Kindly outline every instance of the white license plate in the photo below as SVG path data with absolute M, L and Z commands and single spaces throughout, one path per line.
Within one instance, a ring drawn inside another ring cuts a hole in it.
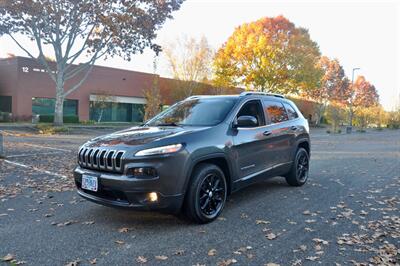
M 98 178 L 96 176 L 84 175 L 86 174 L 82 175 L 82 189 L 90 190 L 91 191 L 95 191 L 95 193 L 98 189 Z

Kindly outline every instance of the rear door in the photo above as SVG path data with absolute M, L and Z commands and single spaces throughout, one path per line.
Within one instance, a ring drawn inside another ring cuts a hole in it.
M 270 159 L 268 167 L 274 167 L 283 166 L 291 161 L 291 148 L 294 138 L 293 132 L 295 129 L 290 122 L 288 114 L 282 102 L 278 100 L 270 99 L 264 99 L 263 102 L 264 112 L 267 119 L 267 125 L 266 129 L 269 133 L 268 140 L 268 149 L 274 155 L 269 157 Z

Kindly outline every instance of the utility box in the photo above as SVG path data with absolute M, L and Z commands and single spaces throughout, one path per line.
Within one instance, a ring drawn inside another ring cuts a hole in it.
M 352 133 L 352 126 L 347 126 L 346 129 L 346 133 L 348 134 Z
M 34 115 L 32 117 L 32 124 L 38 124 L 40 120 L 40 115 L 38 114 Z

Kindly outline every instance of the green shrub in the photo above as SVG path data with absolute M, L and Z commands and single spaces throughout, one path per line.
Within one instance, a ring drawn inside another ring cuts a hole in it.
M 55 127 L 51 125 L 45 124 L 40 124 L 35 126 L 37 130 L 38 128 L 39 134 L 50 134 L 50 135 L 58 133 L 68 133 L 69 131 L 68 127 Z
M 66 123 L 79 123 L 79 117 L 75 115 L 74 116 L 70 115 L 71 116 L 64 116 L 63 118 L 63 122 Z M 54 119 L 54 115 L 40 115 L 40 117 L 39 122 L 44 123 L 53 123 Z
M 0 122 L 11 122 L 12 120 L 12 114 L 7 112 L 0 112 Z
M 81 124 L 88 125 L 92 125 L 96 123 L 96 121 L 92 120 L 84 120 L 80 122 Z

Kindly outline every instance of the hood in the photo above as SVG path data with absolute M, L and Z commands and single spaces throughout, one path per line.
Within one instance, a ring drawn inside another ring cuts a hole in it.
M 120 146 L 137 146 L 146 144 L 154 141 L 158 141 L 163 139 L 193 132 L 205 129 L 205 127 L 134 127 L 103 136 L 97 137 L 89 141 L 86 145 L 88 147 L 97 147 Z

